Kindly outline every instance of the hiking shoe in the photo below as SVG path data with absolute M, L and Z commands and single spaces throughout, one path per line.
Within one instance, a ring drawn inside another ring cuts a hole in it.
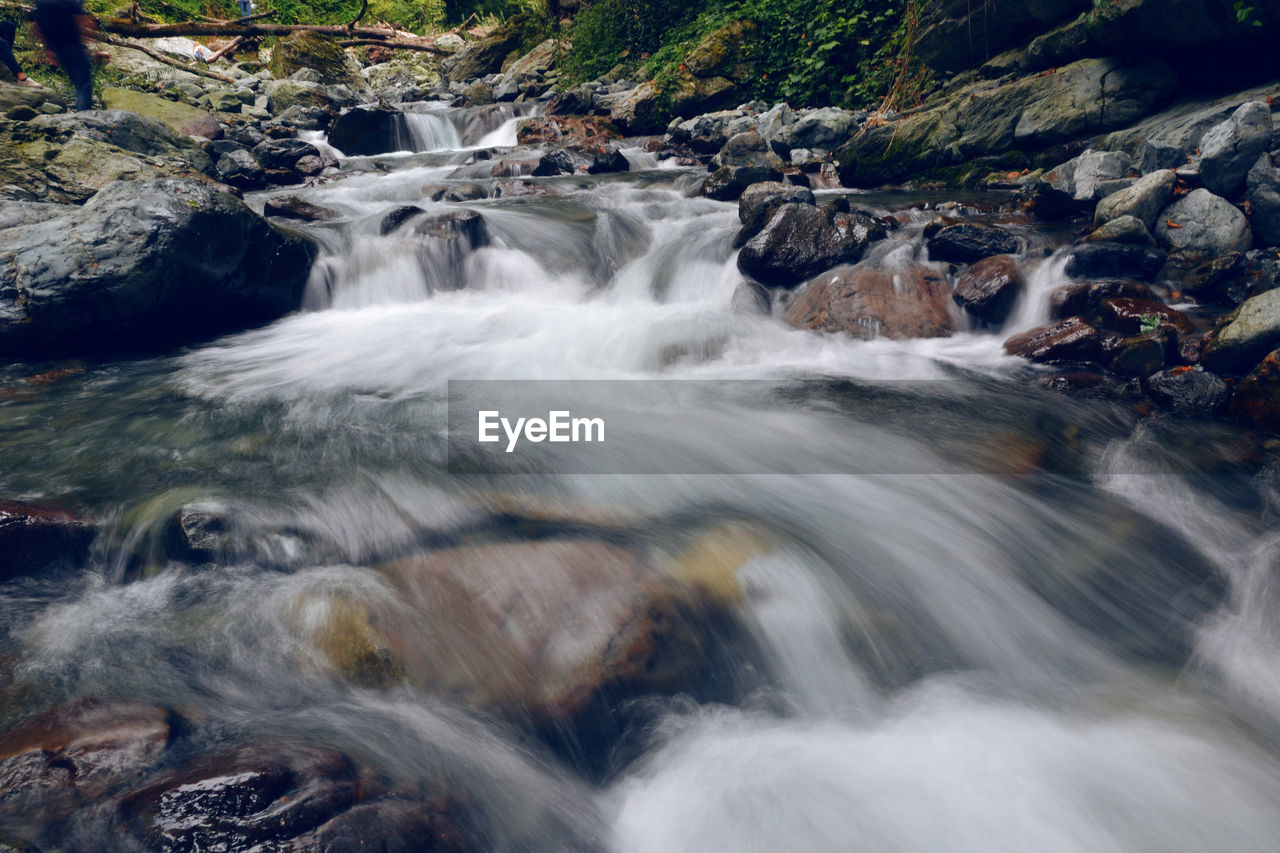
M 27 87 L 40 89 L 45 87 L 28 77 L 18 81 L 19 84 Z

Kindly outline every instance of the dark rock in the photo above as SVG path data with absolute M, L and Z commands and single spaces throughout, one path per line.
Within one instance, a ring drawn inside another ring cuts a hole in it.
M 1280 290 L 1271 290 L 1249 299 L 1228 316 L 1221 327 L 1214 332 L 1203 356 L 1203 364 L 1211 371 L 1227 374 L 1238 374 L 1248 371 L 1266 355 L 1280 345 Z
M 742 227 L 735 241 L 735 247 L 740 247 L 764 228 L 782 205 L 790 203 L 814 205 L 815 199 L 812 191 L 807 188 L 792 186 L 777 182 L 762 182 L 746 187 L 739 199 L 738 214 Z
M 1234 304 L 1238 305 L 1251 297 L 1272 289 L 1280 282 L 1280 259 L 1271 251 L 1253 250 L 1246 253 L 1233 253 L 1219 257 L 1192 269 L 1182 280 L 1182 290 L 1195 296 L 1198 301 Z
M 737 199 L 748 186 L 755 183 L 782 181 L 784 164 L 759 133 L 755 129 L 732 136 L 707 167 L 712 171 L 703 189 L 703 194 L 710 198 L 725 201 Z
M 781 206 L 763 230 L 746 243 L 739 254 L 737 264 L 740 271 L 767 285 L 792 287 L 820 272 L 840 264 L 857 262 L 870 243 L 886 236 L 885 228 L 879 221 L 866 214 L 832 213 L 811 205 L 790 203 Z
M 1100 336 L 1096 328 L 1078 317 L 1070 317 L 1062 321 L 1036 328 L 1010 338 L 1003 345 L 1007 354 L 1023 357 L 1035 362 L 1052 364 L 1061 363 L 1092 362 L 1098 358 L 1101 352 Z
M 1247 199 L 1252 211 L 1251 227 L 1255 238 L 1259 246 L 1280 246 L 1280 169 L 1276 168 L 1269 154 L 1263 154 L 1257 159 L 1247 175 Z
M 426 801 L 413 797 L 389 795 L 369 802 L 359 803 L 309 832 L 292 839 L 288 847 L 289 853 L 305 853 L 309 851 L 359 851 L 369 849 L 370 841 L 376 839 L 378 853 L 465 853 L 478 849 L 467 839 L 465 829 L 461 828 L 455 818 L 456 805 L 444 798 Z
M 1154 248 L 1155 242 L 1147 227 L 1140 220 L 1133 216 L 1123 215 L 1110 220 L 1093 231 L 1085 238 L 1085 242 L 1115 242 Z
M 1073 247 L 1065 269 L 1067 275 L 1074 278 L 1119 278 L 1153 282 L 1165 263 L 1166 255 L 1162 252 L 1144 247 L 1112 242 L 1100 243 L 1087 243 Z
M 62 510 L 22 502 L 0 501 L 0 581 L 19 575 L 36 573 L 53 566 L 80 566 L 87 559 L 89 548 L 96 535 L 95 528 L 83 519 Z
M 956 328 L 956 318 L 948 282 L 934 267 L 915 263 L 903 269 L 890 271 L 843 266 L 828 271 L 810 282 L 789 306 L 783 318 L 792 327 L 827 332 L 842 332 L 868 339 L 878 337 L 897 339 L 949 336 Z
M 551 115 L 589 115 L 594 111 L 595 107 L 594 93 L 588 88 L 584 86 L 579 86 L 559 93 L 547 103 L 547 113 Z
M 179 560 L 208 561 L 217 559 L 230 551 L 231 520 L 221 507 L 210 505 L 191 505 L 180 508 L 170 519 L 166 527 L 166 553 L 171 557 Z
M 425 213 L 424 209 L 415 205 L 406 205 L 397 208 L 385 215 L 379 226 L 379 235 L 384 236 L 396 230 L 407 221 L 420 214 Z
M 307 156 L 319 156 L 319 151 L 311 144 L 294 138 L 281 140 L 270 140 L 262 142 L 253 149 L 253 157 L 267 169 L 292 170 L 300 159 Z
M 1123 296 L 1104 299 L 1098 305 L 1098 315 L 1104 327 L 1128 333 L 1139 332 L 1144 324 L 1167 325 L 1179 332 L 1186 333 L 1193 331 L 1192 323 L 1182 312 L 1150 299 Z
M 1200 141 L 1200 171 L 1202 184 L 1206 190 L 1220 196 L 1232 195 L 1240 186 L 1250 169 L 1261 155 L 1268 150 L 1272 133 L 1271 109 L 1265 102 L 1253 101 L 1241 105 L 1230 118 L 1209 130 Z
M 0 252 L 0 352 L 10 355 L 56 354 L 148 349 L 196 341 L 275 319 L 299 305 L 315 251 L 308 242 L 277 230 L 238 200 L 192 179 L 116 182 L 64 217 L 8 230 L 6 236 L 16 248 Z M 75 254 L 65 251 L 69 243 L 81 247 Z
M 1154 373 L 1143 380 L 1142 385 L 1145 392 L 1159 408 L 1187 415 L 1201 415 L 1213 413 L 1222 409 L 1230 395 L 1230 389 L 1221 378 L 1198 365 L 1191 367 L 1178 367 Z
M 997 326 L 1005 320 L 1024 287 L 1024 280 L 1014 257 L 1010 255 L 994 255 L 979 261 L 970 267 L 961 275 L 954 293 L 954 300 L 970 314 L 983 321 Z
M 307 155 L 298 159 L 293 167 L 294 171 L 299 175 L 305 178 L 320 174 L 325 169 L 332 165 L 336 165 L 336 161 L 328 160 L 318 155 Z
M 1271 432 L 1280 432 L 1280 349 L 1267 354 L 1238 384 L 1228 406 L 1228 413 L 1235 418 Z
M 139 703 L 82 698 L 61 704 L 28 719 L 0 736 L 0 817 L 52 823 L 81 806 L 89 804 L 131 782 L 158 761 L 170 740 L 170 722 L 165 710 Z
M 930 260 L 957 263 L 972 263 L 994 255 L 1015 254 L 1019 251 L 1018 239 L 997 227 L 970 223 L 943 228 L 927 241 Z
M 229 185 L 244 190 L 254 190 L 266 186 L 267 178 L 265 169 L 250 152 L 241 149 L 230 151 L 219 158 L 216 168 L 220 180 Z
M 122 831 L 148 849 L 183 850 L 247 850 L 252 847 L 280 849 L 280 844 L 308 833 L 357 803 L 361 795 L 360 781 L 350 762 L 338 753 L 297 745 L 276 744 L 202 757 L 181 768 L 171 770 L 121 800 L 118 811 Z
M 267 201 L 264 207 L 264 215 L 307 221 L 331 221 L 341 218 L 340 214 L 329 208 L 308 202 L 296 196 L 275 196 Z
M 1115 346 L 1110 368 L 1116 374 L 1127 377 L 1145 377 L 1165 366 L 1168 344 L 1163 335 L 1155 331 L 1123 339 Z
M 399 142 L 404 124 L 403 114 L 394 110 L 370 108 L 356 108 L 342 114 L 334 120 L 328 138 L 329 144 L 349 156 L 365 155 L 369 156 L 393 152 L 402 148 Z
M 921 11 L 916 49 L 921 57 L 931 68 L 945 72 L 956 72 L 979 65 L 992 55 L 1053 24 L 1070 19 L 1090 8 L 1089 0 L 1053 0 L 1002 7 L 983 4 L 974 5 L 960 0 L 940 0 L 925 4 Z M 978 33 L 982 34 L 981 39 L 974 37 Z
M 526 180 L 504 180 L 494 184 L 492 191 L 492 198 L 506 198 L 532 196 L 558 195 L 553 189 L 537 182 Z
M 490 236 L 482 215 L 472 210 L 456 210 L 440 214 L 418 218 L 413 221 L 412 232 L 419 237 L 417 256 L 424 275 L 424 280 L 430 292 L 454 290 L 462 287 L 465 257 L 471 252 L 490 243 Z
M 532 173 L 533 176 L 544 176 L 578 174 L 597 174 L 626 171 L 630 170 L 630 165 L 625 156 L 614 146 L 598 149 L 572 146 L 557 149 L 546 154 L 541 158 Z
M 1125 281 L 1103 281 L 1099 282 L 1078 283 L 1058 288 L 1050 296 L 1050 317 L 1056 320 L 1074 316 L 1092 317 L 1097 315 L 1099 307 L 1104 300 L 1123 297 L 1128 298 L 1144 299 L 1150 297 L 1150 290 L 1146 285 Z

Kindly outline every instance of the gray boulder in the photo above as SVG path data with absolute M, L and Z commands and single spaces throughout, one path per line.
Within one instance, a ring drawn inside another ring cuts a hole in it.
M 789 203 L 780 207 L 764 229 L 746 243 L 739 254 L 737 263 L 740 271 L 766 285 L 790 287 L 798 285 L 811 276 L 841 264 L 850 264 L 860 259 L 870 243 L 885 236 L 887 229 L 877 220 L 863 213 L 848 214 L 831 212 L 808 204 Z
M 1255 239 L 1260 246 L 1280 246 L 1280 170 L 1273 165 L 1270 155 L 1262 154 L 1253 165 L 1247 176 L 1247 198 L 1253 213 L 1251 224 Z
M 1243 373 L 1252 368 L 1269 352 L 1280 345 L 1280 290 L 1270 290 L 1247 300 L 1229 315 L 1225 323 L 1216 333 L 1204 353 L 1202 361 L 1208 370 L 1223 373 Z
M 1159 215 L 1154 234 L 1161 243 L 1174 249 L 1200 256 L 1206 260 L 1232 252 L 1245 252 L 1251 247 L 1252 237 L 1248 221 L 1242 212 L 1226 200 L 1203 188 L 1195 190 L 1168 207 Z
M 308 242 L 277 230 L 235 198 L 195 180 L 119 181 L 100 191 L 84 205 L 57 218 L 4 230 L 0 245 L 16 247 L 0 251 L 0 353 L 10 357 L 130 350 L 153 350 L 198 341 L 272 320 L 298 307 L 315 252 Z
M 1096 243 L 1103 242 L 1112 242 L 1154 247 L 1155 242 L 1146 225 L 1136 217 L 1129 215 L 1122 215 L 1108 221 L 1093 231 L 1085 238 L 1086 242 Z
M 266 185 L 266 173 L 261 163 L 248 150 L 236 149 L 223 154 L 217 162 L 218 177 L 225 183 L 243 190 L 251 190 L 260 188 Z
M 782 180 L 784 165 L 782 161 L 758 132 L 752 130 L 732 136 L 708 166 L 713 171 L 703 186 L 703 194 L 710 198 L 725 201 L 737 199 L 748 186 L 755 183 Z
M 815 205 L 815 198 L 811 190 L 805 187 L 784 184 L 780 182 L 761 182 L 748 186 L 739 199 L 739 219 L 743 226 L 735 242 L 735 246 L 741 246 L 761 231 L 768 223 L 779 208 L 786 204 L 795 203 Z
M 1132 159 L 1126 153 L 1099 151 L 1090 149 L 1072 159 L 1053 168 L 1040 177 L 1035 188 L 1036 210 L 1038 214 L 1046 216 L 1058 216 L 1077 211 L 1085 210 L 1100 198 L 1100 184 L 1106 181 L 1122 178 L 1132 166 Z
M 783 141 L 791 148 L 820 148 L 831 149 L 847 141 L 859 125 L 859 114 L 838 108 L 827 107 L 805 112 L 798 117 L 782 136 Z
M 1095 212 L 1094 225 L 1098 228 L 1116 219 L 1127 216 L 1137 218 L 1147 230 L 1153 226 L 1159 213 L 1169 201 L 1176 183 L 1176 178 L 1173 172 L 1166 168 L 1147 175 L 1128 187 L 1105 197 L 1098 204 Z
M 1229 195 L 1239 188 L 1250 169 L 1269 146 L 1272 133 L 1271 109 L 1262 101 L 1251 101 L 1240 106 L 1231 117 L 1210 129 L 1200 141 L 1200 163 L 1201 179 L 1204 187 L 1217 195 Z

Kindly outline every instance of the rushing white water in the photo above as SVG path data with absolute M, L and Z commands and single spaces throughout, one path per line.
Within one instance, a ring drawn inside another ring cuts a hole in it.
M 736 310 L 735 206 L 685 196 L 673 173 L 546 181 L 554 196 L 431 202 L 423 187 L 462 184 L 449 165 L 417 165 L 298 191 L 343 217 L 314 229 L 324 249 L 302 313 L 97 383 L 121 402 L 67 421 L 50 448 L 24 439 L 32 483 L 60 469 L 42 460 L 66 443 L 95 466 L 59 475 L 86 492 L 98 476 L 136 528 L 122 565 L 144 549 L 147 526 L 196 493 L 241 507 L 246 564 L 209 573 L 172 569 L 127 585 L 94 579 L 21 621 L 23 670 L 38 682 L 188 704 L 197 695 L 208 713 L 324 735 L 401 779 L 443 763 L 486 816 L 495 850 L 592 848 L 632 851 L 874 850 L 1265 851 L 1280 837 L 1280 628 L 1273 572 L 1279 542 L 1263 520 L 1278 504 L 1259 487 L 1255 507 L 1233 506 L 1175 467 L 1128 407 L 1046 396 L 1008 380 L 1026 368 L 1002 353 L 1004 336 L 1045 320 L 1050 290 L 1065 282 L 1062 259 L 1022 257 L 1029 288 L 1002 332 L 968 330 L 945 339 L 864 341 L 791 329 L 771 313 Z M 324 591 L 394 603 L 398 590 L 366 565 L 387 551 L 484 521 L 468 491 L 491 488 L 443 476 L 444 394 L 448 379 L 717 380 L 696 409 L 654 408 L 644 392 L 584 384 L 576 402 L 609 413 L 619 441 L 594 458 L 599 470 L 505 479 L 501 491 L 632 519 L 743 518 L 784 544 L 739 568 L 736 616 L 749 646 L 726 664 L 746 686 L 733 707 L 685 697 L 663 700 L 598 786 L 504 728 L 419 691 L 381 692 L 336 685 L 304 637 L 326 618 Z M 410 228 L 379 234 L 383 215 L 407 203 L 433 215 L 473 210 L 485 218 L 486 246 L 430 251 Z M 514 144 L 514 117 L 491 111 L 468 131 L 455 112 L 410 113 L 415 147 Z M 1220 570 L 1230 584 L 1226 609 L 1189 615 L 1170 602 L 1200 564 Z M 923 260 L 920 212 L 864 261 L 887 268 Z M 1083 475 L 1060 481 L 1027 472 L 1053 452 L 1068 453 Z M 618 474 L 637 458 L 667 465 L 663 475 Z M 784 396 L 803 377 L 831 383 L 798 399 Z M 929 380 L 892 397 L 875 380 Z M 152 430 L 156 451 L 112 441 Z M 659 165 L 647 153 L 627 151 L 636 172 Z M 1174 645 L 1189 644 L 1193 668 L 1181 671 Z

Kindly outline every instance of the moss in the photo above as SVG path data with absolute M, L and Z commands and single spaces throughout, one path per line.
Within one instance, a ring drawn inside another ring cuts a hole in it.
M 320 73 L 323 83 L 356 86 L 359 82 L 354 79 L 353 70 L 349 65 L 344 51 L 334 40 L 312 33 L 303 32 L 292 34 L 278 42 L 272 52 L 270 71 L 279 79 L 285 79 L 302 68 L 310 68 Z

